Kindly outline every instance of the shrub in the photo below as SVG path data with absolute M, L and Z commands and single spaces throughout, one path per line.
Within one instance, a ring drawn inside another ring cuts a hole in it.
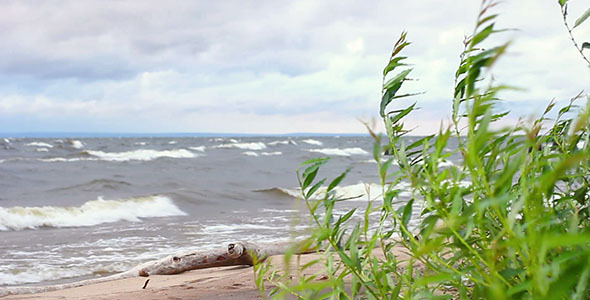
M 373 154 L 378 167 L 382 199 L 368 202 L 362 222 L 352 223 L 356 208 L 341 215 L 334 215 L 333 210 L 342 200 L 334 189 L 346 175 L 346 171 L 326 185 L 327 179 L 317 179 L 318 169 L 329 161 L 325 158 L 304 162 L 298 175 L 302 198 L 307 205 L 315 226 L 312 236 L 299 243 L 298 247 L 318 246 L 320 258 L 300 267 L 303 271 L 314 265 L 321 265 L 322 272 L 317 274 L 300 273 L 293 279 L 290 270 L 277 270 L 266 264 L 256 265 L 257 284 L 264 294 L 264 279 L 275 285 L 269 294 L 280 299 L 290 294 L 303 299 L 555 299 L 590 299 L 590 193 L 589 97 L 581 93 L 558 111 L 552 101 L 541 116 L 529 122 L 521 121 L 515 126 L 498 130 L 493 124 L 508 114 L 497 110 L 500 91 L 511 88 L 486 79 L 490 69 L 505 52 L 510 43 L 484 49 L 481 44 L 498 31 L 495 27 L 496 15 L 489 12 L 496 3 L 484 0 L 477 18 L 474 34 L 467 39 L 456 74 L 452 108 L 452 125 L 440 128 L 437 134 L 409 142 L 403 120 L 416 108 L 415 104 L 391 110 L 397 99 L 414 96 L 399 93 L 412 70 L 401 55 L 408 43 L 406 33 L 402 33 L 384 70 L 380 113 L 387 131 L 386 140 L 368 128 L 375 141 Z M 401 182 L 411 187 L 411 197 L 400 204 Z M 461 157 L 461 164 L 441 167 L 441 162 L 453 156 Z M 569 33 L 566 1 L 559 0 Z M 410 226 L 416 207 L 422 207 L 415 227 Z M 575 24 L 580 25 L 590 14 L 590 9 Z M 580 47 L 571 37 L 584 59 L 584 46 Z M 286 253 L 286 262 L 293 258 L 293 253 Z M 584 97 L 587 104 L 576 106 Z

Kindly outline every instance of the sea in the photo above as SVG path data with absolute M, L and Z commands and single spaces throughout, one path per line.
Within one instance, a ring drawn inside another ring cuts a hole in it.
M 309 214 L 300 196 L 296 171 L 305 160 L 330 156 L 330 160 L 320 171 L 318 177 L 334 178 L 348 168 L 353 168 L 337 189 L 339 196 L 354 198 L 338 204 L 335 215 L 342 214 L 353 208 L 360 208 L 353 218 L 360 220 L 363 216 L 362 211 L 370 201 L 382 201 L 377 166 L 372 156 L 374 141 L 370 136 L 164 137 L 86 138 L 0 138 L 0 286 L 55 284 L 109 275 L 127 270 L 143 262 L 161 258 L 177 252 L 224 247 L 227 243 L 239 240 L 264 243 L 283 242 L 306 236 L 310 230 Z M 395 203 L 400 206 L 409 200 L 409 186 L 406 192 L 402 192 Z

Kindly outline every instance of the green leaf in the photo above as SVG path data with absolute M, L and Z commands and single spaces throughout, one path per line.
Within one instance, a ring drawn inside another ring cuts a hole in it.
M 416 104 L 417 103 L 415 103 L 410 106 L 402 110 L 393 111 L 392 113 L 397 113 L 397 114 L 390 117 L 391 119 L 391 123 L 394 124 L 396 123 L 412 111 L 413 111 Z
M 414 199 L 411 199 L 405 206 L 403 210 L 402 221 L 403 226 L 406 228 L 412 216 L 412 212 Z
M 385 76 L 391 71 L 395 69 L 396 67 L 401 66 L 405 66 L 406 64 L 399 62 L 401 61 L 407 58 L 408 57 L 398 57 L 390 60 L 389 64 L 386 67 L 383 72 L 383 76 Z
M 351 168 L 348 168 L 347 170 L 342 173 L 330 183 L 328 187 L 326 192 L 330 192 L 332 190 L 344 179 L 346 175 L 350 172 Z
M 413 69 L 408 69 L 401 72 L 391 79 L 385 84 L 383 88 L 386 92 L 383 96 L 380 106 L 380 114 L 383 118 L 385 115 L 385 110 L 388 104 L 394 99 L 395 99 L 395 95 L 400 88 L 404 80 L 407 76 Z
M 567 2 L 569 0 L 559 0 L 559 4 L 563 7 Z
M 471 41 L 470 47 L 472 48 L 487 38 L 493 31 L 494 24 L 491 24 L 476 34 Z
M 577 19 L 573 28 L 575 28 L 582 24 L 584 21 L 590 17 L 590 8 L 584 12 L 584 14 Z
M 312 186 L 306 194 L 306 198 L 308 199 L 323 185 L 326 180 L 325 178 L 324 178 Z
M 582 45 L 582 49 L 590 49 L 590 42 L 584 42 Z
M 556 234 L 546 235 L 543 239 L 543 244 L 548 248 L 563 247 L 567 247 L 583 245 L 590 245 L 590 234 L 584 233 L 586 234 Z

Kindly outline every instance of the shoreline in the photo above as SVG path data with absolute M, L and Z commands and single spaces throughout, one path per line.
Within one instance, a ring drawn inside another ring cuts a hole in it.
M 178 274 L 170 275 L 152 275 L 148 277 L 142 277 L 138 276 L 97 283 L 93 283 L 77 287 L 51 291 L 28 294 L 8 295 L 0 298 L 0 300 L 46 300 L 69 299 L 77 300 L 88 299 L 96 299 L 100 300 L 115 299 L 147 300 L 166 299 L 182 300 L 187 299 L 208 299 L 215 300 L 230 299 L 245 300 L 264 299 L 255 285 L 254 267 L 250 266 L 227 266 L 193 270 Z M 271 262 L 272 267 L 283 271 L 287 269 L 297 272 L 301 271 L 299 267 L 319 258 L 321 254 L 315 253 L 310 253 L 293 256 L 288 269 L 285 265 L 284 255 L 275 255 L 268 258 Z M 323 273 L 323 264 L 316 264 L 302 271 L 308 275 Z M 397 246 L 391 250 L 402 260 L 410 258 L 401 247 Z M 378 257 L 383 257 L 380 249 L 375 249 L 374 254 Z M 265 283 L 267 293 L 271 287 L 269 283 Z M 147 286 L 143 288 L 148 279 Z
M 53 291 L 29 294 L 11 295 L 0 297 L 1 300 L 28 299 L 48 300 L 53 299 L 228 299 L 262 299 L 255 285 L 253 268 L 248 266 L 229 266 L 195 270 L 173 275 L 152 275 L 148 277 L 132 277 Z M 145 289 L 142 288 L 148 279 L 150 279 Z

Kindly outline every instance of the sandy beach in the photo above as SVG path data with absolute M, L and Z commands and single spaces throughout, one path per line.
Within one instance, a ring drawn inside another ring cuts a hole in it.
M 194 270 L 174 275 L 154 275 L 147 277 L 135 277 L 94 284 L 78 287 L 48 292 L 0 297 L 1 300 L 28 299 L 42 300 L 59 299 L 151 299 L 238 299 L 242 300 L 263 299 L 256 287 L 253 267 L 247 266 L 228 266 Z M 299 259 L 292 257 L 289 270 L 298 270 L 297 262 L 301 266 L 320 257 L 317 253 L 299 255 Z M 285 270 L 284 255 L 276 255 L 269 258 L 273 266 L 281 270 Z M 322 264 L 317 264 L 305 269 L 301 274 L 316 274 L 322 271 Z M 409 258 L 402 247 L 398 246 L 392 249 L 396 256 L 403 261 Z M 373 253 L 380 258 L 384 258 L 380 249 L 375 249 Z M 149 278 L 148 286 L 143 290 L 144 285 Z
M 79 287 L 35 294 L 15 295 L 0 298 L 4 300 L 15 299 L 37 299 L 41 300 L 60 299 L 245 299 L 263 299 L 255 286 L 253 267 L 243 266 L 229 266 L 195 270 L 175 275 L 153 275 L 149 277 L 136 277 L 95 284 Z M 317 258 L 316 254 L 301 255 L 301 264 Z M 278 266 L 283 264 L 283 257 L 279 255 L 271 257 L 273 265 Z M 144 290 L 142 287 L 149 278 L 149 282 Z M 317 268 L 309 271 L 315 272 Z

